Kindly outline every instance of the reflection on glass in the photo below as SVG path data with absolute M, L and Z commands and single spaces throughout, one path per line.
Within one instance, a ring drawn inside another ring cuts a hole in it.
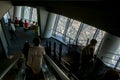
M 94 34 L 96 30 L 97 29 L 89 25 L 85 24 L 84 24 L 83 28 L 78 39 L 78 42 L 84 46 L 86 46 L 87 41 L 89 38 L 89 41 L 92 39 Z

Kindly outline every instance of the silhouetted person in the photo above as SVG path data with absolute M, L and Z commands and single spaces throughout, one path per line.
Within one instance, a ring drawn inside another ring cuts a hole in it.
M 28 28 L 29 24 L 27 21 L 28 20 L 25 20 L 24 25 L 25 28 Z
M 23 49 L 22 50 L 23 53 L 25 57 L 26 62 L 28 58 L 28 53 L 30 46 L 29 42 L 25 42 L 24 45 Z
M 23 23 L 24 25 L 23 20 L 22 18 L 19 22 L 19 27 L 23 27 Z
M 86 75 L 91 67 L 93 67 L 93 61 L 94 55 L 95 45 L 97 44 L 97 40 L 93 39 L 89 42 L 91 43 L 89 44 L 83 48 L 81 56 L 81 62 L 80 60 L 81 64 L 81 70 L 80 68 L 81 75 L 82 77 Z
M 13 30 L 11 23 L 11 19 L 8 20 L 8 25 L 10 29 L 9 32 L 11 36 L 11 40 L 14 40 L 12 39 L 16 38 L 15 29 Z

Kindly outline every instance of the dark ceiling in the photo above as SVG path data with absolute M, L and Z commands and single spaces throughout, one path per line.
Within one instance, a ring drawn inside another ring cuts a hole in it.
M 119 6 L 120 4 L 117 4 L 117 2 L 109 1 L 101 1 L 97 0 L 96 2 L 96 0 L 92 1 L 84 1 L 80 0 L 82 1 L 73 0 L 75 1 L 71 0 L 60 0 L 56 1 L 46 0 L 41 1 L 43 0 L 36 1 L 34 0 L 23 0 L 25 1 L 21 0 L 13 0 L 12 3 L 14 6 L 23 5 L 36 7 L 39 6 L 45 7 L 47 11 L 55 13 L 66 16 L 70 18 L 72 18 L 82 22 L 93 26 L 97 28 L 102 29 L 102 30 L 107 31 L 107 32 L 120 37 L 120 33 L 119 28 L 120 24 L 119 23 L 120 14 L 119 9 L 120 11 Z

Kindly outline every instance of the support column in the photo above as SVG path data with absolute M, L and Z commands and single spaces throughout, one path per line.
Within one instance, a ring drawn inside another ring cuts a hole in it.
M 50 13 L 49 12 L 48 17 L 46 27 L 44 34 L 44 38 L 50 38 L 52 35 L 52 33 L 54 25 L 56 18 L 56 14 Z
M 16 17 L 19 19 L 21 19 L 21 11 L 22 7 L 20 6 L 15 6 L 14 9 L 14 16 L 13 21 L 15 18 Z

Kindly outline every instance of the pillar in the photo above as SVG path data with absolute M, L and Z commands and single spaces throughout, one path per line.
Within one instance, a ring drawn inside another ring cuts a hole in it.
M 13 18 L 14 20 L 16 16 L 18 19 L 21 19 L 21 11 L 22 7 L 20 6 L 15 6 L 14 9 L 14 18 Z
M 52 13 L 49 13 L 48 15 L 46 27 L 44 34 L 44 38 L 50 38 L 52 35 L 52 33 L 54 25 L 56 18 L 56 14 Z

